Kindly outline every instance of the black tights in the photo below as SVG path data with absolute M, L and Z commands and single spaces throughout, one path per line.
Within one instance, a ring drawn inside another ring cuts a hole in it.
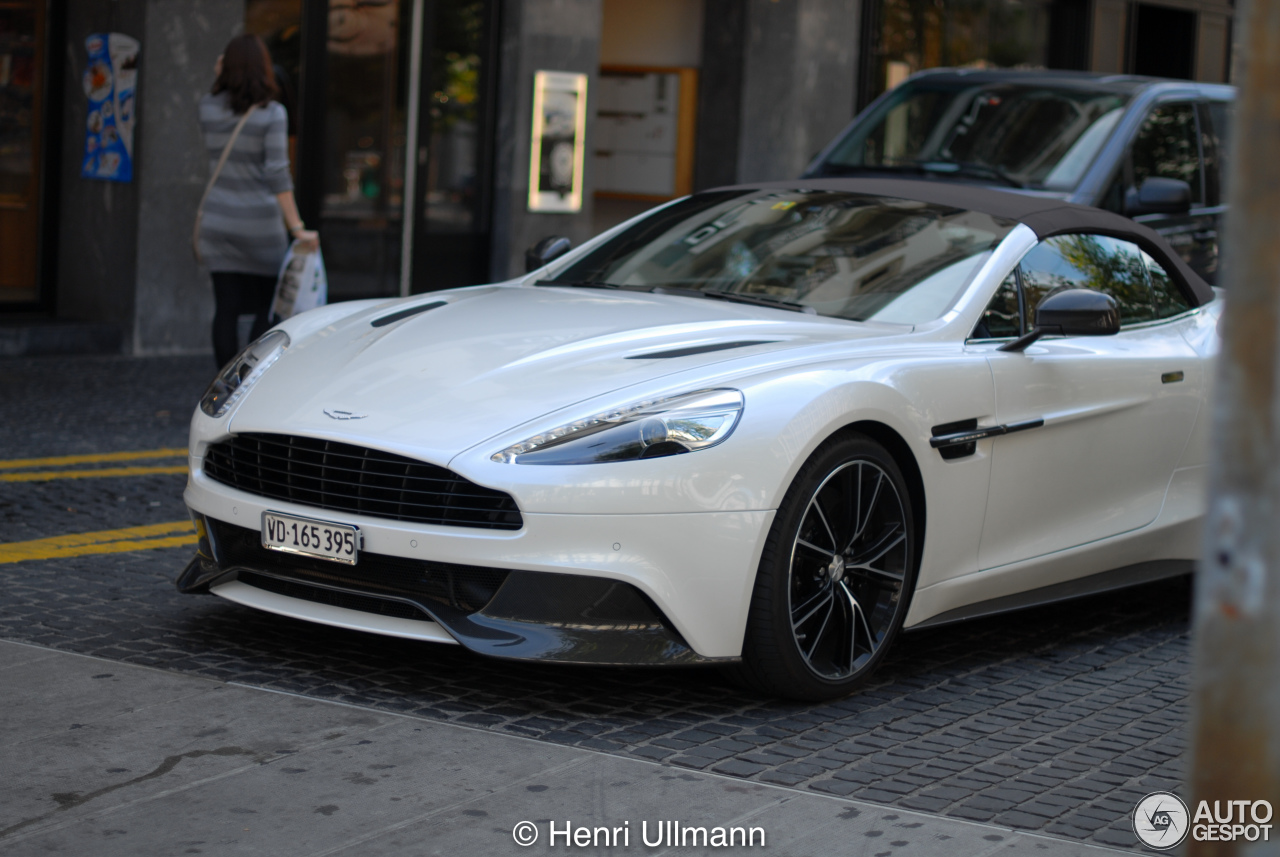
M 219 368 L 226 364 L 238 352 L 238 319 L 240 315 L 253 313 L 255 317 L 249 337 L 250 342 L 262 335 L 269 328 L 268 319 L 276 281 L 276 277 L 236 272 L 212 272 L 215 301 L 215 312 L 212 328 L 212 337 L 216 360 Z

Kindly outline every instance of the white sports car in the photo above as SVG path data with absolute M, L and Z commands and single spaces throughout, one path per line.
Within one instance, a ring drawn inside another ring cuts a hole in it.
M 187 500 L 202 540 L 177 586 L 276 613 L 350 629 L 451 644 L 496 657 L 595 664 L 725 664 L 739 679 L 767 692 L 816 700 L 846 694 L 875 669 L 898 632 L 1191 571 L 1203 509 L 1208 397 L 1221 301 L 1153 231 L 1118 216 L 1053 199 L 916 180 L 807 180 L 704 191 L 645 214 L 513 281 L 391 300 L 335 304 L 286 321 L 240 354 L 211 385 L 192 419 Z

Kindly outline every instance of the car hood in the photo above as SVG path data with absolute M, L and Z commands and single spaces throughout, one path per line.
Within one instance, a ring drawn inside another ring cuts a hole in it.
M 230 417 L 233 432 L 279 432 L 345 439 L 442 463 L 481 441 L 571 405 L 688 370 L 741 358 L 771 360 L 779 351 L 902 334 L 910 329 L 899 325 L 864 324 L 706 299 L 591 289 L 499 286 L 459 290 L 361 309 L 317 331 L 300 335 Z M 443 305 L 378 326 L 372 323 L 407 310 L 439 302 Z

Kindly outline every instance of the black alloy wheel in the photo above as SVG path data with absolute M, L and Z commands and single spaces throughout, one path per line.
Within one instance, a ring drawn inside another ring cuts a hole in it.
M 780 506 L 765 545 L 750 610 L 742 663 L 730 669 L 735 678 L 776 695 L 809 700 L 829 699 L 849 694 L 874 671 L 903 623 L 915 581 L 916 552 L 914 520 L 906 484 L 894 460 L 882 446 L 864 435 L 850 433 L 829 440 L 804 464 Z

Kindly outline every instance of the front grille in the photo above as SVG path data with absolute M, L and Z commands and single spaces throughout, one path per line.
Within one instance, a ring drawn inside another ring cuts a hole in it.
M 377 596 L 409 599 L 435 609 L 443 608 L 468 614 L 481 610 L 490 602 L 509 574 L 507 570 L 409 559 L 361 551 L 353 566 L 263 548 L 259 532 L 208 519 L 214 539 L 214 549 L 220 566 L 257 568 L 306 586 L 307 590 L 328 591 L 309 584 L 321 584 L 368 595 L 381 603 L 390 604 Z M 280 592 L 308 600 L 334 603 L 304 594 Z M 376 613 L 394 608 L 376 609 L 352 607 Z M 402 603 L 398 609 L 413 609 Z
M 513 498 L 504 492 L 479 486 L 447 469 L 399 455 L 332 441 L 297 436 L 245 433 L 210 447 L 204 459 L 204 472 L 215 481 L 252 494 L 323 509 L 344 511 L 393 520 L 494 529 L 512 530 L 522 528 L 522 518 Z

